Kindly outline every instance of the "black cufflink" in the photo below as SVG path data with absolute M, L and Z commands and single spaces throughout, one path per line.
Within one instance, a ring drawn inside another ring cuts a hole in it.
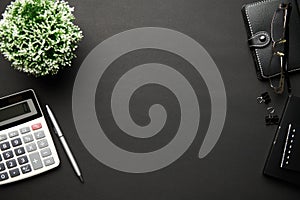
M 265 121 L 266 125 L 278 125 L 279 121 L 279 119 L 278 115 L 274 115 L 275 111 L 276 110 L 272 107 L 269 107 L 267 108 L 268 114 L 269 115 L 265 116 Z
M 260 95 L 262 96 L 257 97 L 257 102 L 261 104 L 262 103 L 269 104 L 271 101 L 271 99 L 268 93 L 269 92 L 265 92 Z
M 276 115 L 269 115 L 265 117 L 265 121 L 266 125 L 278 125 L 279 121 L 279 117 Z

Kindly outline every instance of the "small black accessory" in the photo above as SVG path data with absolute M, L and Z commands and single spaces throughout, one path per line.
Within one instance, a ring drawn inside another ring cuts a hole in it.
M 276 110 L 272 107 L 269 107 L 267 108 L 268 114 L 269 115 L 265 116 L 265 121 L 266 125 L 278 125 L 279 121 L 279 119 L 278 115 L 274 115 L 275 111 Z
M 257 102 L 261 104 L 262 103 L 268 104 L 272 101 L 271 100 L 270 96 L 268 92 L 265 92 L 260 95 L 262 96 L 257 97 Z

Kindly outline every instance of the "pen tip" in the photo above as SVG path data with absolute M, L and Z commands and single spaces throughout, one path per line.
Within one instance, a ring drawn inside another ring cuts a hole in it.
M 82 183 L 84 183 L 84 180 L 82 176 L 80 174 L 79 178 Z

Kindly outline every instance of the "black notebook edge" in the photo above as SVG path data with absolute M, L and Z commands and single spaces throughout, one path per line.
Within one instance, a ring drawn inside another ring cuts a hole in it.
M 277 128 L 270 148 L 263 170 L 263 175 L 264 175 L 271 178 L 275 178 L 278 180 L 284 181 L 284 182 L 299 186 L 300 186 L 300 179 L 294 178 L 296 179 L 291 179 L 290 177 L 294 175 L 296 173 L 299 175 L 299 173 L 288 170 L 280 168 L 279 164 L 274 166 L 270 166 L 272 162 L 271 159 L 278 159 L 278 155 L 274 155 L 273 153 L 275 148 L 275 145 L 279 145 L 280 141 L 277 142 L 278 137 L 281 132 L 281 129 L 283 125 L 282 122 L 287 112 L 288 105 L 290 104 L 291 100 L 294 96 L 289 94 L 288 98 L 285 103 L 281 118 L 279 124 Z
M 277 128 L 273 139 L 272 142 L 267 158 L 265 165 L 264 164 L 263 174 L 269 176 L 268 172 L 267 171 L 267 166 L 269 161 L 270 161 L 273 150 L 275 145 L 277 141 L 278 136 L 280 132 L 282 122 L 284 115 L 285 117 L 287 105 L 289 104 L 290 100 L 292 97 L 292 95 L 289 95 L 288 98 L 285 103 L 282 115 L 280 119 L 279 126 Z

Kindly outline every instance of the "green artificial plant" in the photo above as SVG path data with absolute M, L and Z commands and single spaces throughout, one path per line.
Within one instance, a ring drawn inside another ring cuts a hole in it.
M 71 65 L 71 61 L 75 56 L 74 52 L 78 45 L 77 45 L 83 36 L 80 28 L 73 23 L 74 19 L 75 19 L 73 14 L 74 8 L 70 7 L 68 3 L 62 0 L 15 0 L 9 5 L 7 7 L 0 22 L 0 50 L 3 54 L 5 58 L 11 61 L 13 67 L 16 69 L 35 76 L 53 75 L 57 73 L 62 67 Z

